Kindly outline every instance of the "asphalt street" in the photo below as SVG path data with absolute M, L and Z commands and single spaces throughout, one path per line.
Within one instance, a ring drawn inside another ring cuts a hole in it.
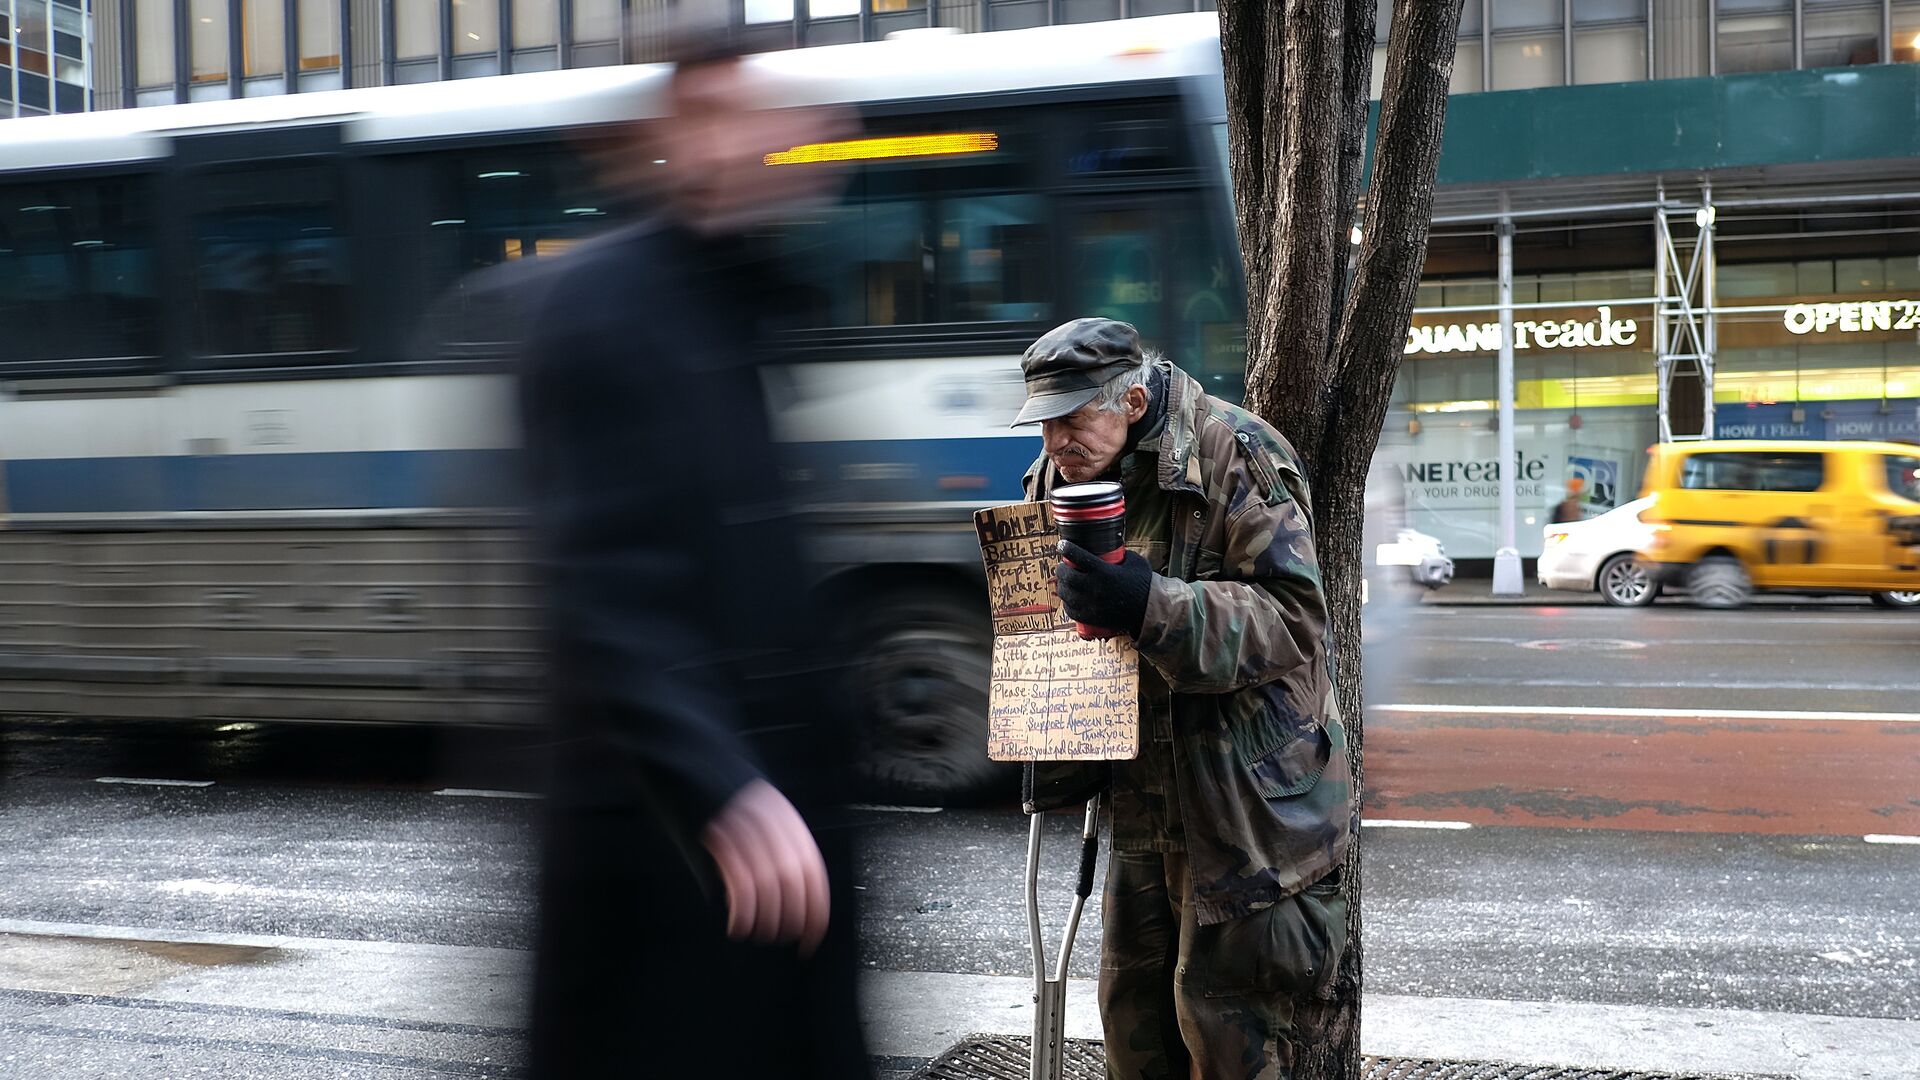
M 1370 811 L 1382 823 L 1365 831 L 1368 993 L 1422 1000 L 1493 1003 L 1668 1007 L 1711 1018 L 1786 1014 L 1859 1023 L 1920 1020 L 1920 846 L 1911 812 L 1920 789 L 1918 617 L 1829 604 L 1711 615 L 1686 609 L 1420 607 L 1369 650 L 1393 649 L 1401 678 L 1375 686 L 1366 726 Z M 528 733 L 205 725 L 133 725 L 11 718 L 0 731 L 0 1075 L 21 1080 L 179 1076 L 510 1076 L 518 1061 L 538 801 L 514 796 L 540 787 L 538 738 Z M 967 810 L 865 809 L 860 816 L 863 961 L 877 973 L 986 981 L 1030 973 L 1021 892 L 1027 826 L 1011 806 Z M 1062 925 L 1077 851 L 1076 821 L 1049 819 L 1043 890 L 1048 927 Z M 1071 973 L 1092 977 L 1100 924 L 1092 910 Z

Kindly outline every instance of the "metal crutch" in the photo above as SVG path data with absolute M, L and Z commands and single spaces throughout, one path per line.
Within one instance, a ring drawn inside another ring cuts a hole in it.
M 1074 898 L 1053 975 L 1047 973 L 1038 902 L 1038 882 L 1043 813 L 1031 814 L 1026 880 L 1028 921 L 1034 961 L 1036 1011 L 1029 1080 L 1064 1080 L 1063 1061 L 1067 976 L 1071 953 L 1084 906 L 1092 888 L 1097 852 L 1100 798 L 1097 794 L 1087 803 L 1084 820 L 1081 864 Z

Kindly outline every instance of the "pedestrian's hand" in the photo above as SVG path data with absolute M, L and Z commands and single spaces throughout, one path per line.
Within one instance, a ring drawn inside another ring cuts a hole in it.
M 1118 631 L 1138 639 L 1144 621 L 1153 575 L 1144 557 L 1135 552 L 1128 551 L 1120 563 L 1108 563 L 1075 544 L 1062 540 L 1057 548 L 1064 559 L 1057 572 L 1057 591 L 1067 616 L 1081 624 Z
M 717 866 L 727 894 L 727 934 L 736 940 L 749 939 L 763 943 L 798 942 L 802 955 L 810 955 L 822 941 L 829 923 L 829 895 L 825 862 L 804 819 L 780 791 L 764 780 L 755 780 L 737 792 L 703 830 L 702 840 Z

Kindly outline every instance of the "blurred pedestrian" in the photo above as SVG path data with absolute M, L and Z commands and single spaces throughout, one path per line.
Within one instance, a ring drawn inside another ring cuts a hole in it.
M 782 291 L 773 269 L 756 259 L 738 233 L 803 184 L 769 176 L 762 155 L 810 138 L 810 114 L 766 111 L 768 89 L 727 39 L 683 36 L 664 116 L 637 133 L 659 214 L 564 255 L 541 283 L 520 387 L 537 559 L 548 602 L 555 762 L 546 827 L 530 1059 L 533 1077 L 860 1077 L 868 1069 L 854 1001 L 856 968 L 846 829 L 835 827 L 846 755 L 827 709 L 834 695 L 807 644 L 818 632 L 804 596 L 798 532 L 783 506 L 753 354 Z
M 1357 814 L 1326 642 L 1327 612 L 1312 540 L 1309 486 L 1290 446 L 1269 424 L 1207 392 L 1167 360 L 1144 355 L 1132 325 L 1089 317 L 1064 324 L 1035 341 L 1023 359 L 1027 399 L 1015 422 L 1041 424 L 1044 451 L 1025 477 L 1029 497 L 1045 498 L 1056 485 L 1110 478 L 1125 487 L 1127 555 L 1113 565 L 1065 543 L 1056 583 L 1066 615 L 1080 622 L 1125 631 L 1140 653 L 1141 752 L 1137 760 L 1100 766 L 1079 763 L 1036 765 L 1028 782 L 1028 813 L 1071 805 L 1111 781 L 1113 850 L 1106 884 L 1099 996 L 1109 1073 L 1120 1080 L 1278 1080 L 1289 1076 L 1299 1048 L 1317 1038 L 1314 1003 L 1328 997 L 1347 936 L 1348 902 L 1340 873 Z
M 1557 524 L 1582 521 L 1585 516 L 1584 492 L 1586 483 L 1582 477 L 1574 476 L 1566 481 L 1566 496 L 1555 508 L 1552 514 L 1552 523 Z

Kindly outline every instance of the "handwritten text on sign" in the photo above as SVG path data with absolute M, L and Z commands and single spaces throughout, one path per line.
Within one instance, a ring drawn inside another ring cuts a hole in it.
M 979 510 L 975 517 L 986 567 L 994 633 L 989 710 L 989 757 L 994 760 L 1126 760 L 1138 755 L 1138 657 L 1128 639 L 1082 640 L 1062 610 L 1053 589 L 1057 536 L 1048 506 L 1041 502 Z

